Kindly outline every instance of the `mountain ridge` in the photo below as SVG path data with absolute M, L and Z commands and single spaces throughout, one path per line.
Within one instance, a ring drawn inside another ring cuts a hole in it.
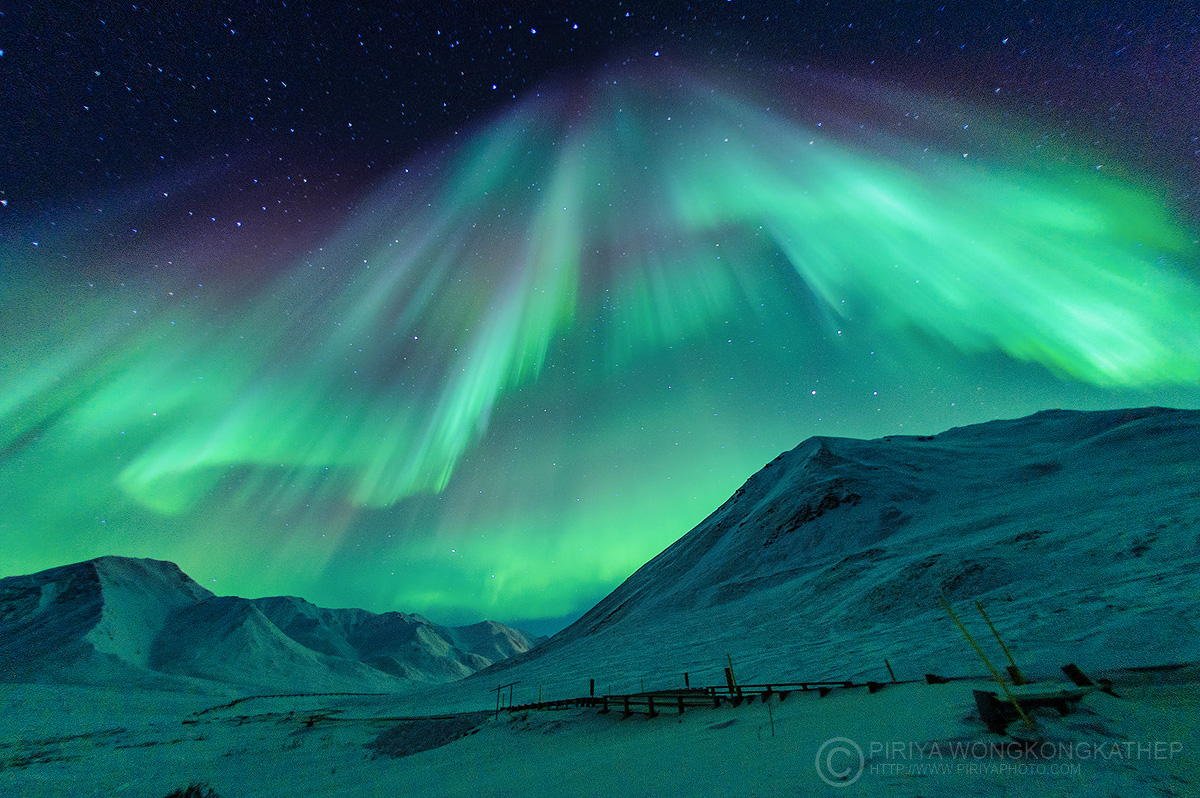
M 712 680 L 721 681 L 719 666 L 729 653 L 755 678 L 881 678 L 884 658 L 909 675 L 944 669 L 971 671 L 980 667 L 937 605 L 942 593 L 959 602 L 983 599 L 1016 648 L 1042 659 L 1076 659 L 1102 667 L 1200 660 L 1200 611 L 1192 600 L 1200 582 L 1200 411 L 1150 407 L 1099 411 L 1048 410 L 1023 417 L 952 428 L 936 435 L 892 435 L 870 440 L 815 435 L 766 464 L 693 529 L 650 560 L 589 611 L 533 651 L 496 664 L 470 679 L 513 679 L 576 690 L 581 676 L 618 678 L 615 652 L 621 652 L 629 687 L 671 678 L 671 672 L 712 670 Z
M 297 597 L 246 598 L 213 595 L 169 561 L 108 555 L 0 580 L 0 681 L 114 682 L 132 679 L 160 686 L 194 687 L 205 682 L 248 687 L 324 690 L 369 689 L 386 692 L 457 679 L 533 645 L 524 632 L 493 622 L 455 627 L 440 626 L 419 615 L 395 612 L 379 614 L 359 609 L 324 609 Z M 390 647 L 371 646 L 371 638 L 390 641 Z
M 937 606 L 941 595 L 961 603 L 981 598 L 1019 656 L 1105 668 L 1200 659 L 1200 509 L 1200 411 L 1152 407 L 1105 411 L 1053 411 L 949 429 L 936 435 L 892 435 L 870 440 L 815 436 L 768 462 L 692 530 L 662 551 L 568 627 L 534 649 L 521 632 L 494 622 L 442 628 L 419 615 L 322 608 L 296 596 L 245 599 L 214 596 L 169 562 L 108 557 L 0 580 L 0 679 L 209 679 L 228 684 L 323 689 L 398 689 L 465 679 L 477 687 L 498 677 L 575 693 L 585 678 L 626 679 L 621 688 L 715 670 L 731 654 L 750 677 L 878 678 L 885 658 L 907 675 L 933 671 L 971 672 L 979 667 Z

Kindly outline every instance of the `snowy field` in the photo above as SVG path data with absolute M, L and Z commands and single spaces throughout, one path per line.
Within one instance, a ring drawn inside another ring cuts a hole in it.
M 228 707 L 230 697 L 38 685 L 7 685 L 0 689 L 0 794 L 7 796 L 162 796 L 191 782 L 207 782 L 220 796 L 589 795 L 662 795 L 1181 796 L 1200 795 L 1200 727 L 1194 669 L 1149 677 L 1127 674 L 1118 682 L 1119 699 L 1100 693 L 1088 694 L 1077 711 L 1062 718 L 1054 711 L 1038 714 L 1036 733 L 1014 726 L 1008 739 L 987 732 L 976 716 L 970 690 L 987 682 L 891 685 L 872 695 L 862 688 L 790 695 L 785 701 L 663 713 L 654 718 L 582 709 L 400 719 L 423 709 L 419 697 L 350 696 L 253 699 Z M 816 762 L 822 744 L 834 737 L 851 740 L 825 748 L 824 780 Z M 1020 736 L 1039 741 L 1034 753 L 1010 743 Z M 479 695 L 478 708 L 487 709 L 488 699 Z M 853 744 L 863 751 L 861 767 Z

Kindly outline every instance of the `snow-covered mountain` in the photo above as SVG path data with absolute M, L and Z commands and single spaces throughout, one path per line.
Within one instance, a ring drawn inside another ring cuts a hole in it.
M 1072 659 L 1090 669 L 1200 661 L 1200 412 L 1148 408 L 1097 412 L 1048 411 L 1021 419 L 958 428 L 935 436 L 894 436 L 872 441 L 812 438 L 768 464 L 709 517 L 642 568 L 571 626 L 535 649 L 520 631 L 489 622 L 450 629 L 409 614 L 322 609 L 294 596 L 249 600 L 214 596 L 168 562 L 109 557 L 0 581 L 0 681 L 155 682 L 196 678 L 290 691 L 388 690 L 468 678 L 467 693 L 516 679 L 532 694 L 579 694 L 594 677 L 600 690 L 673 685 L 689 670 L 695 682 L 718 682 L 728 653 L 742 679 L 886 678 L 885 657 L 902 677 L 928 672 L 977 673 L 981 668 L 936 603 L 942 593 L 955 602 L 986 646 L 992 643 L 969 602 L 981 598 L 1027 670 L 1051 670 Z
M 504 658 L 530 650 L 533 641 L 520 631 L 492 621 L 457 627 L 439 626 L 420 615 L 395 612 L 378 614 L 356 609 L 323 609 L 297 597 L 276 597 L 253 600 L 253 604 L 279 629 L 297 643 L 318 652 L 364 662 L 376 669 L 395 676 L 424 681 L 446 681 L 461 678 Z
M 0 581 L 0 681 L 133 682 L 171 687 L 195 679 L 300 692 L 332 690 L 384 691 L 461 678 L 502 658 L 528 650 L 532 643 L 522 632 L 490 621 L 462 627 L 442 627 L 420 616 L 397 613 L 378 614 L 356 609 L 323 609 L 295 597 L 252 599 L 214 596 L 169 562 L 118 557 L 105 557 Z
M 1090 668 L 1200 660 L 1200 412 L 1157 408 L 1095 412 L 1046 411 L 1029 417 L 957 428 L 935 436 L 892 436 L 873 441 L 813 437 L 766 465 L 710 516 L 642 568 L 572 625 L 530 653 L 494 666 L 472 679 L 544 685 L 550 693 L 578 693 L 593 676 L 601 689 L 676 684 L 685 669 L 701 680 L 717 683 L 728 653 L 743 679 L 886 677 L 885 657 L 903 677 L 929 672 L 980 672 L 981 667 L 937 604 L 941 593 L 953 600 L 985 645 L 996 648 L 971 603 L 980 598 L 1027 668 L 1052 670 L 1073 659 Z
M 69 680 L 120 679 L 149 669 L 156 639 L 172 613 L 213 596 L 170 562 L 107 557 L 0 580 L 0 681 L 34 680 L 48 672 Z

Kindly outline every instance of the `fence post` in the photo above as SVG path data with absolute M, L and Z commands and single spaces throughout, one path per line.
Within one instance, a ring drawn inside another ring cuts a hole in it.
M 595 682 L 594 678 L 589 680 L 589 695 L 594 698 L 595 695 Z
M 690 680 L 688 672 L 684 672 L 683 677 L 684 678 L 685 688 L 690 688 Z

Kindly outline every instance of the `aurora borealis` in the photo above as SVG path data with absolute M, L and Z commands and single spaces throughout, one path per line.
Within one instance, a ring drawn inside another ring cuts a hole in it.
M 225 592 L 302 595 L 318 603 L 425 612 L 439 620 L 552 618 L 579 612 L 706 515 L 763 463 L 812 434 L 865 436 L 924 431 L 1054 406 L 1195 405 L 1200 399 L 1200 263 L 1196 222 L 1159 177 L 1098 143 L 1047 132 L 1047 121 L 886 81 L 779 68 L 753 75 L 657 60 L 544 83 L 374 178 L 299 252 L 270 240 L 212 247 L 192 228 L 159 221 L 150 242 L 126 250 L 60 226 L 48 241 L 6 236 L 0 280 L 0 536 L 4 576 L 108 552 L 169 559 Z M 181 178 L 163 197 L 195 193 Z

